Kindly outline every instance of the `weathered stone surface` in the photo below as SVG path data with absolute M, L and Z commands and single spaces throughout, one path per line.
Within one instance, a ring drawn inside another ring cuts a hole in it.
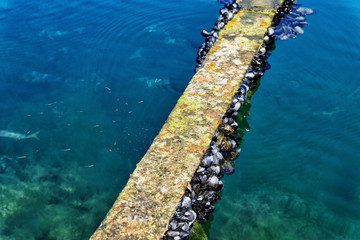
M 160 239 L 163 235 L 189 182 L 199 163 L 200 159 L 209 143 L 227 108 L 239 86 L 246 72 L 253 57 L 262 42 L 262 38 L 271 22 L 275 11 L 256 12 L 250 11 L 240 11 L 226 26 L 220 33 L 219 38 L 208 54 L 202 66 L 194 76 L 183 94 L 172 111 L 166 122 L 143 158 L 137 165 L 127 184 L 97 230 L 91 238 L 92 240 L 117 239 Z
M 242 0 L 241 3 L 244 9 L 252 10 L 257 11 L 270 10 L 277 9 L 280 5 L 280 0 Z

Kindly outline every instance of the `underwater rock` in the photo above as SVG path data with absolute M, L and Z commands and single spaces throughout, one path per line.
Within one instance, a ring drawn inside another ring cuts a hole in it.
M 49 166 L 49 161 L 43 161 L 38 158 L 33 158 L 31 153 L 26 158 L 23 156 L 1 156 L 16 164 L 20 166 L 18 174 L 14 175 L 13 170 L 0 175 L 1 184 L 0 189 L 0 231 L 5 228 L 9 239 L 57 239 L 61 238 L 66 239 L 83 239 L 92 232 L 84 232 L 84 229 L 79 228 L 78 223 L 95 226 L 98 222 L 98 215 L 109 207 L 106 202 L 109 200 L 106 193 L 100 193 L 83 185 L 85 179 L 81 176 L 77 163 L 71 163 L 67 162 Z M 25 177 L 26 181 L 17 176 L 20 174 Z M 46 221 L 39 216 L 47 216 Z M 93 208 L 95 201 L 97 208 Z M 29 232 L 29 223 L 32 228 Z M 3 238 L 5 232 L 0 234 Z M 67 218 L 72 215 L 71 219 Z
M 51 74 L 36 72 L 38 71 L 33 71 L 26 73 L 22 76 L 22 80 L 25 82 L 32 83 L 56 83 L 61 82 L 61 78 L 59 77 L 57 77 Z
M 41 37 L 46 37 L 52 40 L 57 37 L 58 37 L 69 34 L 69 32 L 68 31 L 54 30 L 46 29 L 44 29 L 37 35 Z
M 11 167 L 10 168 L 11 162 L 13 159 L 8 158 L 10 157 L 5 156 L 1 156 L 0 159 L 0 174 L 10 171 Z
M 1 156 L 0 157 L 0 174 L 5 173 L 10 173 L 14 174 L 19 177 L 23 176 L 22 175 L 22 170 L 24 170 L 28 164 L 25 156 L 23 157 L 12 157 L 5 155 Z
M 141 82 L 143 82 L 150 88 L 171 88 L 170 80 L 169 79 L 155 78 L 145 77 L 142 77 L 135 79 Z
M 38 35 L 40 37 L 46 37 L 52 40 L 53 40 L 58 37 L 64 36 L 70 34 L 76 33 L 81 34 L 84 30 L 83 26 L 69 31 L 65 31 L 52 29 L 47 29 L 47 28 L 42 30 Z

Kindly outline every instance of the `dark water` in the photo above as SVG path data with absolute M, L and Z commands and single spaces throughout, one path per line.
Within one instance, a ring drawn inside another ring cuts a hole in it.
M 0 130 L 29 134 L 39 131 L 39 139 L 16 140 L 0 137 L 0 240 L 21 239 L 88 239 L 99 224 L 125 184 L 136 163 L 141 159 L 191 78 L 197 50 L 203 39 L 200 34 L 202 28 L 210 28 L 217 16 L 219 5 L 216 1 L 194 0 L 179 1 L 65 0 L 40 1 L 18 0 L 0 0 Z
M 310 26 L 304 28 L 305 33 L 294 39 L 276 42 L 276 49 L 268 60 L 272 67 L 261 81 L 261 85 L 251 100 L 250 116 L 248 120 L 250 131 L 246 132 L 239 157 L 236 161 L 236 174 L 224 178 L 225 186 L 221 200 L 217 204 L 210 230 L 209 239 L 234 240 L 242 239 L 251 240 L 289 239 L 324 240 L 350 240 L 360 239 L 360 89 L 358 72 L 360 68 L 360 2 L 353 0 L 341 1 L 301 0 L 303 6 L 316 9 L 317 14 L 307 17 Z

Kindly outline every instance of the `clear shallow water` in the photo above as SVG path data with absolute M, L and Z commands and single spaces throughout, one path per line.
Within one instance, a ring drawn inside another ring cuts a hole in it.
M 310 25 L 304 28 L 305 33 L 294 40 L 277 41 L 275 50 L 269 60 L 272 68 L 266 72 L 259 88 L 252 98 L 249 120 L 250 131 L 245 134 L 242 150 L 236 162 L 236 174 L 224 178 L 225 187 L 222 196 L 222 200 L 217 203 L 209 234 L 209 239 L 245 239 L 249 240 L 274 239 L 360 239 L 360 149 L 360 126 L 358 120 L 360 116 L 360 98 L 359 75 L 356 70 L 360 68 L 360 4 L 356 1 L 314 1 L 304 0 L 298 2 L 316 10 L 318 14 L 306 17 Z
M 210 29 L 217 16 L 219 6 L 216 1 L 165 2 L 161 1 L 52 1 L 40 4 L 36 1 L 4 0 L 0 2 L 0 128 L 23 133 L 40 131 L 40 141 L 32 139 L 17 141 L 0 137 L 0 239 L 87 239 L 103 218 L 158 131 L 191 77 L 197 48 L 203 40 L 200 34 L 201 29 Z M 217 203 L 209 234 L 209 239 L 358 239 L 360 232 L 359 191 L 360 127 L 358 123 L 360 101 L 357 71 L 360 67 L 359 36 L 359 4 L 354 0 L 341 3 L 303 0 L 299 3 L 317 10 L 317 14 L 307 18 L 310 24 L 298 39 L 278 42 L 275 50 L 269 60 L 272 67 L 266 74 L 251 102 L 250 132 L 246 133 L 240 156 L 236 163 L 236 175 L 226 177 L 223 199 Z
M 201 30 L 210 27 L 216 19 L 219 5 L 216 1 L 140 1 L 86 0 L 66 1 L 47 1 L 1 0 L 0 8 L 0 129 L 27 134 L 40 131 L 39 140 L 29 139 L 18 141 L 0 137 L 0 239 L 88 239 L 99 224 L 125 184 L 130 174 L 146 151 L 192 76 L 197 47 L 202 43 Z

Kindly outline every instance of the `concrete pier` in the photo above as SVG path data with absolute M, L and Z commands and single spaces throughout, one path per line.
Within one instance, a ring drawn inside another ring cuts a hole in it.
M 181 198 L 197 167 L 205 149 L 209 146 L 211 139 L 248 68 L 254 55 L 262 44 L 264 34 L 270 25 L 276 10 L 280 5 L 280 0 L 245 0 L 239 2 L 243 7 L 219 34 L 219 38 L 209 52 L 203 65 L 193 77 L 185 91 L 178 101 L 167 120 L 145 155 L 138 164 L 125 187 L 99 227 L 93 235 L 90 240 L 119 239 L 137 240 L 144 239 L 161 239 L 164 234 Z

